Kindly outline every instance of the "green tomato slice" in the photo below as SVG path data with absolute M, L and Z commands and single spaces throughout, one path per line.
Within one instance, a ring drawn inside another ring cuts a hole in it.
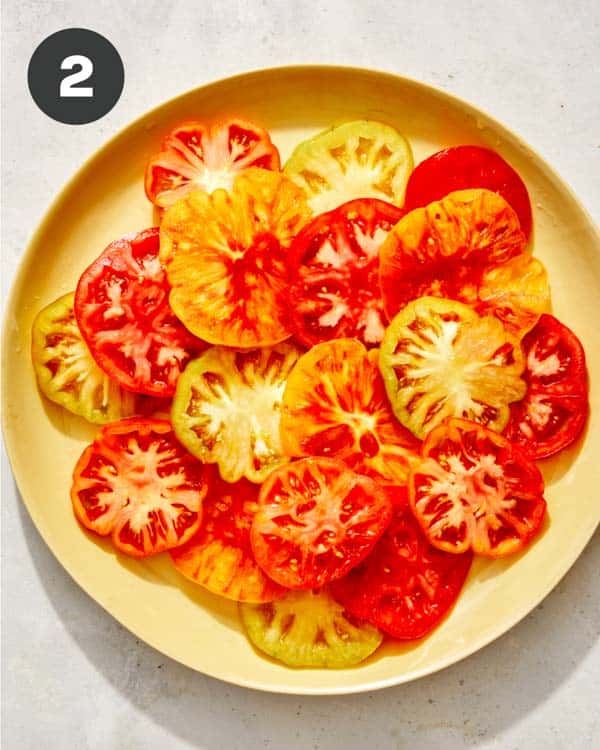
M 391 126 L 375 121 L 360 120 L 346 123 L 323 132 L 299 144 L 285 165 L 284 172 L 304 190 L 308 197 L 309 204 L 315 214 L 326 212 L 350 200 L 358 198 L 376 198 L 402 206 L 404 199 L 405 187 L 413 166 L 412 150 L 406 139 Z
M 73 306 L 74 293 L 69 293 L 59 298 L 40 312 L 34 321 L 32 329 L 32 361 L 40 389 L 47 398 L 92 423 L 103 424 L 129 417 L 136 413 L 136 394 L 125 391 L 98 367 L 82 337 L 75 318 Z
M 525 362 L 518 340 L 506 331 L 499 320 L 489 316 L 481 317 L 469 307 L 459 302 L 433 297 L 422 297 L 408 304 L 392 321 L 384 337 L 380 352 L 379 365 L 394 412 L 402 424 L 420 439 L 447 417 L 461 417 L 481 424 L 500 433 L 509 420 L 509 403 L 523 399 L 527 386 L 522 378 Z
M 226 482 L 235 482 L 243 477 L 260 484 L 273 469 L 289 460 L 282 452 L 280 440 L 280 407 L 288 375 L 301 353 L 294 345 L 283 343 L 274 347 L 245 351 L 238 351 L 218 346 L 211 347 L 198 358 L 189 363 L 178 382 L 172 409 L 172 421 L 176 435 L 190 452 L 205 463 L 217 463 L 222 477 Z
M 324 590 L 317 591 L 291 591 L 283 598 L 272 602 L 260 604 L 240 604 L 240 614 L 248 636 L 255 647 L 291 667 L 338 668 L 350 667 L 362 661 L 377 649 L 383 638 L 382 633 L 372 625 L 348 618 L 343 607 L 339 604 Z

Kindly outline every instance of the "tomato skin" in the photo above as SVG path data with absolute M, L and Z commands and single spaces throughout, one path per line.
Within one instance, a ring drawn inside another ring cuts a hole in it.
M 437 627 L 453 606 L 461 591 L 471 566 L 473 556 L 471 550 L 457 555 L 436 549 L 427 540 L 411 511 L 407 501 L 396 503 L 391 523 L 369 556 L 346 576 L 331 585 L 332 595 L 351 615 L 368 621 L 394 638 L 405 640 L 422 638 Z
M 292 317 L 296 336 L 309 347 L 327 340 L 355 336 L 368 346 L 378 345 L 383 335 L 385 322 L 378 277 L 379 265 L 379 247 L 391 229 L 402 216 L 402 211 L 394 205 L 375 199 L 356 199 L 314 218 L 295 238 L 290 249 L 290 292 Z
M 482 426 L 464 419 L 448 418 L 429 433 L 421 448 L 422 461 L 414 467 L 409 478 L 409 498 L 412 511 L 431 544 L 439 549 L 454 553 L 462 553 L 471 548 L 475 553 L 490 557 L 501 557 L 515 553 L 528 545 L 541 529 L 546 510 L 543 479 L 539 470 L 520 448 L 502 436 Z
M 158 259 L 159 243 L 159 228 L 151 228 L 133 235 L 128 235 L 111 243 L 80 277 L 75 296 L 75 313 L 80 330 L 97 364 L 126 390 L 162 398 L 172 396 L 179 376 L 192 354 L 203 349 L 206 344 L 190 334 L 171 311 L 168 300 L 169 286 Z
M 503 433 L 512 441 L 520 446 L 531 459 L 541 459 L 554 455 L 574 442 L 582 432 L 587 421 L 589 409 L 585 353 L 581 342 L 571 330 L 551 315 L 543 314 L 536 327 L 523 339 L 522 345 L 526 360 L 526 368 L 523 376 L 527 384 L 527 391 L 524 399 L 511 405 L 510 420 Z
M 369 553 L 391 519 L 391 502 L 385 491 L 372 479 L 352 472 L 341 462 L 333 459 L 307 458 L 277 469 L 270 475 L 262 486 L 259 496 L 259 507 L 252 524 L 251 542 L 256 561 L 268 576 L 281 585 L 293 589 L 315 589 L 343 576 Z
M 452 191 L 474 188 L 484 188 L 500 194 L 512 207 L 518 215 L 521 228 L 528 240 L 530 236 L 532 227 L 532 210 L 527 188 L 518 173 L 495 151 L 480 146 L 468 145 L 460 145 L 442 150 L 432 155 L 420 163 L 413 171 L 408 181 L 406 191 L 405 208 L 409 211 L 440 199 Z
M 280 169 L 279 153 L 266 130 L 241 118 L 232 118 L 227 121 L 209 126 L 203 123 L 195 122 L 181 124 L 164 138 L 160 152 L 151 158 L 146 169 L 144 186 L 147 198 L 158 207 L 164 209 L 194 190 L 204 190 L 211 192 L 218 188 L 230 189 L 236 173 L 253 166 L 276 171 Z
M 169 421 L 154 419 L 132 418 L 104 426 L 92 444 L 85 449 L 74 469 L 71 496 L 75 516 L 84 527 L 102 536 L 110 536 L 117 550 L 133 557 L 146 557 L 183 544 L 195 534 L 202 520 L 202 502 L 207 490 L 207 476 L 204 465 L 192 457 L 176 440 Z

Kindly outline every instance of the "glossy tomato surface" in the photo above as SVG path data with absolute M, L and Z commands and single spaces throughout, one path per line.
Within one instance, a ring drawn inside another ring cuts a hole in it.
M 502 557 L 518 551 L 527 545 L 540 530 L 546 511 L 543 479 L 539 470 L 519 447 L 509 442 L 505 437 L 475 423 L 463 419 L 449 418 L 430 432 L 422 447 L 422 460 L 410 473 L 409 492 L 411 508 L 429 541 L 439 549 L 460 554 L 471 548 L 475 553 L 491 557 Z
M 322 458 L 309 458 L 298 461 L 275 470 L 263 484 L 259 497 L 259 507 L 252 524 L 251 543 L 257 562 L 270 578 L 282 585 L 294 589 L 314 589 L 344 575 L 368 554 L 389 523 L 391 516 L 391 502 L 383 489 L 370 478 L 354 473 L 340 461 Z
M 589 410 L 586 363 L 583 346 L 575 334 L 552 315 L 543 315 L 537 325 L 523 340 L 526 363 L 524 378 L 527 384 L 527 392 L 523 400 L 511 405 L 511 415 L 505 433 L 510 440 L 519 444 L 526 453 L 536 460 L 553 455 L 574 442 L 585 427 Z
M 462 145 L 452 147 L 439 151 L 423 161 L 414 169 L 407 183 L 405 205 L 406 210 L 424 206 L 445 196 L 454 191 L 475 188 L 483 188 L 498 193 L 510 204 L 517 214 L 523 234 L 529 239 L 532 226 L 532 214 L 530 201 L 526 186 L 516 170 L 495 151 L 480 146 Z
M 297 337 L 308 346 L 330 339 L 355 336 L 369 346 L 378 345 L 386 328 L 379 282 L 379 248 L 391 229 L 402 216 L 402 211 L 389 203 L 374 199 L 358 199 L 344 204 L 335 210 L 317 216 L 296 237 L 290 250 L 291 276 L 291 304 L 294 327 Z
M 193 353 L 202 349 L 205 345 L 189 333 L 174 315 L 169 305 L 169 287 L 166 275 L 159 262 L 159 228 L 151 228 L 136 234 L 128 235 L 110 244 L 104 251 L 82 274 L 75 295 L 75 314 L 82 334 L 96 362 L 112 378 L 128 390 L 160 397 L 173 395 L 180 374 Z
M 117 550 L 135 557 L 145 557 L 183 544 L 191 538 L 200 525 L 202 514 L 202 502 L 207 490 L 207 478 L 204 466 L 194 458 L 177 442 L 169 422 L 161 420 L 134 418 L 105 426 L 92 444 L 85 449 L 74 470 L 71 498 L 76 518 L 88 529 L 102 536 L 110 535 Z
M 458 598 L 472 563 L 472 553 L 453 554 L 436 549 L 428 542 L 406 501 L 395 507 L 393 519 L 371 554 L 345 577 L 332 584 L 332 594 L 353 616 L 365 619 L 393 637 L 400 639 L 415 639 L 423 637 L 439 624 Z
M 277 171 L 280 166 L 279 154 L 268 133 L 261 127 L 248 121 L 237 118 L 232 118 L 224 122 L 212 125 L 196 122 L 185 123 L 177 127 L 164 139 L 160 152 L 151 158 L 146 168 L 145 189 L 148 199 L 161 208 L 166 208 L 189 193 L 199 189 L 209 193 L 218 188 L 231 189 L 236 173 L 253 166 Z

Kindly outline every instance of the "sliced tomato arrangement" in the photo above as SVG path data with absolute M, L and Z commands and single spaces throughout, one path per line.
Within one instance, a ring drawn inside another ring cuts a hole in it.
M 284 393 L 281 420 L 281 439 L 284 452 L 293 457 L 323 456 L 341 459 L 353 470 L 376 478 L 397 482 L 406 482 L 411 463 L 417 455 L 419 442 L 395 418 L 386 396 L 384 384 L 377 366 L 378 350 L 369 353 L 357 339 L 340 339 L 317 345 L 301 357 L 289 376 Z
M 145 189 L 147 197 L 160 208 L 166 208 L 191 192 L 200 190 L 210 193 L 219 188 L 231 189 L 235 176 L 241 171 L 250 167 L 258 167 L 271 170 L 280 170 L 279 152 L 264 129 L 248 121 L 237 118 L 232 118 L 227 121 L 210 126 L 197 122 L 186 123 L 177 127 L 164 138 L 160 152 L 151 158 L 146 168 Z
M 403 203 L 406 183 L 413 166 L 412 152 L 406 139 L 390 125 L 374 121 L 361 120 L 345 123 L 325 131 L 299 144 L 284 166 L 284 170 L 307 194 L 310 207 L 316 215 L 325 212 L 356 198 L 375 198 L 399 205 Z
M 250 543 L 250 527 L 258 506 L 258 486 L 244 479 L 232 484 L 222 480 L 216 472 L 212 472 L 207 495 L 203 502 L 203 518 L 201 528 L 189 542 L 172 550 L 170 554 L 177 569 L 185 576 L 216 594 L 235 601 L 256 602 L 268 602 L 284 594 L 285 590 L 265 575 L 255 562 Z
M 515 553 L 527 545 L 540 530 L 545 515 L 544 484 L 540 471 L 518 446 L 511 443 L 507 438 L 468 420 L 449 418 L 430 432 L 422 446 L 422 461 L 412 469 L 409 484 L 409 498 L 413 513 L 431 544 L 442 550 L 460 554 L 471 548 L 475 553 L 491 557 L 501 557 Z
M 454 191 L 475 188 L 483 188 L 498 193 L 512 206 L 519 219 L 520 226 L 526 237 L 530 237 L 532 226 L 532 214 L 529 196 L 525 184 L 513 167 L 509 164 L 495 151 L 480 146 L 468 145 L 460 145 L 441 150 L 424 160 L 414 169 L 407 183 L 406 192 L 405 209 L 411 210 L 441 199 L 449 193 Z
M 269 577 L 278 583 L 292 589 L 315 589 L 343 576 L 369 553 L 391 519 L 391 503 L 385 491 L 370 478 L 354 473 L 340 461 L 321 458 L 307 458 L 280 468 L 271 473 L 260 489 L 258 510 L 254 518 L 251 530 L 251 542 L 256 561 Z
M 288 250 L 293 238 L 310 217 L 303 191 L 281 174 L 252 167 L 236 177 L 231 191 L 218 190 L 212 194 L 201 192 L 191 193 L 165 212 L 161 226 L 160 258 L 165 267 L 171 286 L 170 303 L 175 313 L 191 332 L 210 343 L 242 348 L 272 345 L 289 338 Z
M 505 433 L 510 440 L 519 444 L 531 458 L 540 459 L 553 455 L 574 442 L 580 435 L 586 423 L 589 410 L 585 354 L 580 341 L 572 331 L 552 316 L 544 314 L 536 326 L 522 341 L 526 362 L 524 377 L 528 387 L 524 400 L 511 405 L 511 414 Z
M 74 470 L 71 498 L 76 518 L 88 529 L 102 536 L 110 535 L 117 550 L 134 557 L 143 557 L 182 545 L 192 537 L 201 523 L 203 499 L 207 491 L 206 473 L 202 464 L 194 458 L 177 442 L 169 422 L 162 420 L 134 418 L 105 426 L 91 445 L 85 449 Z
M 468 305 L 435 297 L 424 297 L 410 303 L 396 316 L 387 330 L 380 350 L 379 365 L 394 413 L 403 425 L 421 439 L 435 426 L 449 416 L 463 417 L 483 424 L 499 432 L 505 427 L 509 417 L 509 404 L 524 397 L 527 387 L 521 376 L 525 366 L 524 358 L 517 339 L 510 335 L 496 318 L 490 316 L 480 317 Z
M 159 228 L 151 228 L 136 234 L 128 235 L 111 243 L 97 259 L 82 273 L 75 295 L 75 313 L 80 330 L 96 362 L 111 378 L 130 391 L 166 398 L 173 394 L 180 374 L 193 353 L 201 350 L 205 345 L 189 333 L 174 315 L 168 303 L 169 289 L 166 276 L 158 260 L 159 242 Z
M 454 604 L 460 593 L 469 571 L 473 556 L 470 551 L 459 554 L 452 554 L 435 548 L 428 541 L 414 517 L 407 502 L 396 506 L 392 521 L 370 555 L 344 578 L 331 584 L 333 596 L 352 615 L 366 620 L 393 637 L 400 639 L 417 639 L 423 637 L 439 624 Z
M 295 333 L 302 342 L 309 346 L 331 339 L 355 336 L 369 346 L 377 345 L 381 341 L 385 327 L 382 298 L 379 287 L 379 249 L 391 229 L 402 216 L 401 209 L 377 199 L 360 199 L 346 203 L 334 210 L 316 217 L 297 235 L 290 249 L 291 279 L 291 307 Z

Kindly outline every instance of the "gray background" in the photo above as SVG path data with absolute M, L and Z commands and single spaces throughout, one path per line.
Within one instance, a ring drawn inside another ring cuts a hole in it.
M 8 289 L 19 258 L 35 226 L 58 189 L 88 155 L 131 119 L 175 94 L 220 77 L 258 67 L 307 62 L 353 64 L 396 72 L 437 85 L 484 108 L 526 139 L 560 172 L 600 224 L 600 5 L 597 1 L 564 3 L 553 0 L 494 2 L 363 2 L 343 0 L 324 2 L 217 2 L 154 0 L 138 3 L 113 0 L 50 2 L 43 0 L 3 0 L 3 292 Z M 181 667 L 136 640 L 75 586 L 41 541 L 21 505 L 5 458 L 2 477 L 3 563 L 3 749 L 104 750 L 304 748 L 508 748 L 599 748 L 600 648 L 598 644 L 600 543 L 598 534 L 557 589 L 519 626 L 473 657 L 432 677 L 378 693 L 335 698 L 306 698 L 261 694 L 225 685 Z M 34 106 L 26 87 L 26 66 L 35 46 L 50 33 L 69 26 L 87 26 L 107 36 L 122 54 L 126 72 L 125 90 L 114 110 L 97 123 L 68 127 L 51 121 Z

